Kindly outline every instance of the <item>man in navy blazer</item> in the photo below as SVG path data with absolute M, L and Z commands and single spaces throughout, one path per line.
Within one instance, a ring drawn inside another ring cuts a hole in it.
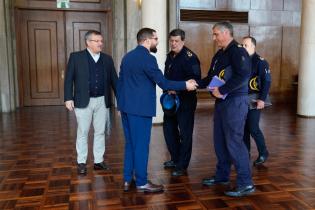
M 157 52 L 158 37 L 155 30 L 148 28 L 142 28 L 137 34 L 137 38 L 138 46 L 126 54 L 123 59 L 121 64 L 117 88 L 117 95 L 118 107 L 121 112 L 122 121 L 125 137 L 124 177 L 124 190 L 128 191 L 135 174 L 137 191 L 142 192 L 156 192 L 163 191 L 163 186 L 151 183 L 147 178 L 147 169 L 150 139 L 152 123 L 152 117 L 156 115 L 156 84 L 165 90 L 196 90 L 196 83 L 194 80 L 184 81 L 172 81 L 166 80 L 158 66 L 156 59 L 150 52 Z
M 116 84 L 118 79 L 112 58 L 108 55 L 101 52 L 103 47 L 103 39 L 100 32 L 91 30 L 85 34 L 86 49 L 82 51 L 71 53 L 67 67 L 67 70 L 64 85 L 64 98 L 66 108 L 70 111 L 75 111 L 75 113 L 78 125 L 76 143 L 78 170 L 78 174 L 86 174 L 87 171 L 86 164 L 88 152 L 88 134 L 92 120 L 93 121 L 94 133 L 93 153 L 94 155 L 94 169 L 106 170 L 107 166 L 104 162 L 103 157 L 105 150 L 105 131 L 106 123 L 109 123 L 109 108 L 112 103 L 111 100 L 111 86 L 116 94 Z

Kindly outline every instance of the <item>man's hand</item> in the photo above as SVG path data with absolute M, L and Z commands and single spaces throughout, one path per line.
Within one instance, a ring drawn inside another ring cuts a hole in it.
M 74 104 L 73 100 L 68 100 L 70 101 L 66 101 L 65 104 L 66 108 L 70 111 L 73 111 L 74 109 Z
M 223 96 L 219 91 L 219 87 L 214 87 L 212 91 L 213 96 L 215 96 L 217 98 L 223 98 Z
M 261 100 L 258 100 L 256 101 L 257 105 L 257 109 L 263 109 L 265 105 L 265 102 Z
M 187 81 L 186 82 L 186 88 L 189 92 L 190 91 L 196 90 L 198 85 L 195 80 L 191 79 Z

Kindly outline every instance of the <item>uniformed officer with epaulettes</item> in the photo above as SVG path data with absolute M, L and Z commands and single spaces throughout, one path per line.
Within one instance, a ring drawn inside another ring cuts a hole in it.
M 265 140 L 264 136 L 259 126 L 261 110 L 267 105 L 268 101 L 268 95 L 271 84 L 271 78 L 269 66 L 268 62 L 263 58 L 259 56 L 256 52 L 256 41 L 254 37 L 248 36 L 244 37 L 242 42 L 244 47 L 250 55 L 252 64 L 250 80 L 249 81 L 249 96 L 256 96 L 252 99 L 255 100 L 255 105 L 250 107 L 247 117 L 244 134 L 244 141 L 250 153 L 250 136 L 252 136 L 255 141 L 259 154 L 258 158 L 254 161 L 254 165 L 259 165 L 263 163 L 268 159 L 269 153 L 266 147 Z
M 205 88 L 215 75 L 220 76 L 220 72 L 225 69 L 230 69 L 230 76 L 221 87 L 211 87 L 212 95 L 216 97 L 214 115 L 213 141 L 217 159 L 216 172 L 213 177 L 203 179 L 202 184 L 209 186 L 220 184 L 226 185 L 229 184 L 230 177 L 231 165 L 234 164 L 237 173 L 236 182 L 236 188 L 225 191 L 225 195 L 236 197 L 247 195 L 255 191 L 252 179 L 250 163 L 247 149 L 243 141 L 243 136 L 245 123 L 248 110 L 248 82 L 250 74 L 250 61 L 249 56 L 245 49 L 233 39 L 233 26 L 228 22 L 218 22 L 213 26 L 212 31 L 213 39 L 216 43 L 219 49 L 213 58 L 211 64 L 207 77 L 198 82 L 200 88 Z M 223 97 L 224 95 L 227 95 L 224 100 Z
M 164 168 L 173 168 L 172 176 L 181 176 L 186 174 L 186 170 L 190 161 L 192 150 L 192 139 L 194 124 L 194 117 L 197 101 L 196 91 L 191 91 L 189 92 L 185 90 L 181 91 L 164 90 L 171 94 L 177 94 L 179 99 L 179 106 L 176 112 L 171 115 L 167 113 L 164 113 L 163 131 L 165 139 L 171 158 L 171 160 L 164 162 Z M 185 32 L 180 29 L 174 29 L 169 34 L 169 43 L 171 51 L 167 54 L 167 58 L 165 62 L 165 68 L 164 75 L 168 80 L 183 81 L 191 79 L 200 80 L 201 76 L 200 63 L 197 55 L 185 46 Z

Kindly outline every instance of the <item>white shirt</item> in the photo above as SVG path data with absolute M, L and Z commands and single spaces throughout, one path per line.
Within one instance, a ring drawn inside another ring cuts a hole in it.
M 96 64 L 97 62 L 98 61 L 100 57 L 100 53 L 95 54 L 91 52 L 91 51 L 88 47 L 87 49 L 88 51 L 92 57 Z

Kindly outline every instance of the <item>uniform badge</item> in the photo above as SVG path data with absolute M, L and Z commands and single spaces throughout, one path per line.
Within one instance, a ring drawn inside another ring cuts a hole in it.
M 187 51 L 187 55 L 188 57 L 192 57 L 194 55 L 189 51 Z
M 264 58 L 259 56 L 260 61 L 261 60 L 264 60 Z
M 257 83 L 258 76 L 251 78 L 249 82 L 249 86 L 251 90 L 254 90 L 259 91 L 258 86 L 258 81 Z
M 224 69 L 220 71 L 219 75 L 218 75 L 220 79 L 224 79 L 225 69 Z
M 238 43 L 238 47 L 243 47 L 243 45 L 239 44 Z
M 270 74 L 270 69 L 265 69 L 265 73 L 268 74 Z

